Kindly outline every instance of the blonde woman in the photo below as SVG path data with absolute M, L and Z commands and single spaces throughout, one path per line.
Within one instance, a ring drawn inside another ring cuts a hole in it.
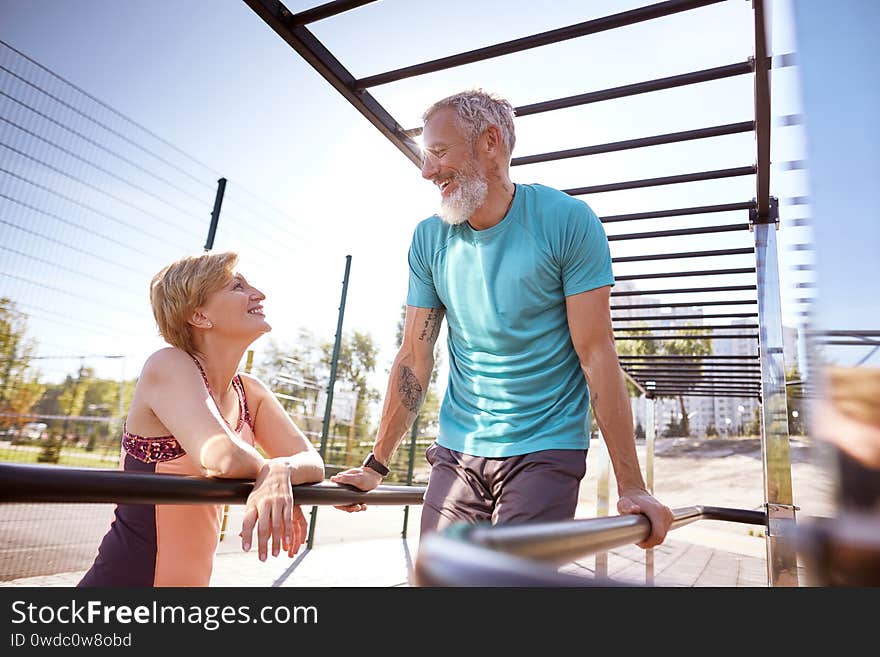
M 246 350 L 258 337 L 271 330 L 261 305 L 266 296 L 235 270 L 238 256 L 230 252 L 186 257 L 163 268 L 151 281 L 151 305 L 161 335 L 171 346 L 151 354 L 141 372 L 123 431 L 124 471 L 230 478 L 256 478 L 255 486 L 247 501 L 241 536 L 243 549 L 250 550 L 255 526 L 260 560 L 267 559 L 270 540 L 274 557 L 283 549 L 292 557 L 304 542 L 307 526 L 301 510 L 294 502 L 291 485 L 322 481 L 324 474 L 322 459 L 264 384 L 252 376 L 235 372 Z M 205 586 L 209 585 L 223 510 L 217 505 L 119 505 L 95 561 L 78 586 Z M 264 458 L 254 445 L 259 445 L 269 458 Z

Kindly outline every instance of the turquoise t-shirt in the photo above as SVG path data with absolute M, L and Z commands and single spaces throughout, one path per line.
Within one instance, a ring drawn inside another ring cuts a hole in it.
M 517 184 L 511 208 L 501 222 L 487 230 L 475 231 L 467 223 L 452 226 L 433 215 L 416 227 L 409 253 L 410 274 L 407 304 L 418 307 L 445 307 L 448 329 L 449 381 L 440 412 L 438 444 L 453 450 L 484 457 L 506 457 L 548 449 L 587 449 L 589 442 L 589 391 L 568 331 L 565 297 L 614 283 L 607 237 L 597 216 L 584 202 L 547 186 Z

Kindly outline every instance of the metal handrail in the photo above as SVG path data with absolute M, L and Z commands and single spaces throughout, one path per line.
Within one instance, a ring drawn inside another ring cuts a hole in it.
M 143 504 L 243 504 L 253 488 L 253 480 L 208 478 L 192 476 L 127 472 L 103 469 L 0 463 L 0 503 L 110 503 Z M 422 503 L 426 487 L 383 485 L 367 492 L 350 487 L 324 481 L 319 483 L 293 486 L 294 498 L 297 504 L 310 505 L 346 505 L 360 503 L 371 505 L 417 505 Z
M 557 572 L 553 566 L 566 563 L 575 559 L 623 545 L 641 542 L 650 535 L 651 526 L 647 516 L 638 514 L 519 525 L 497 526 L 457 524 L 440 533 L 431 535 L 421 540 L 414 578 L 419 586 L 580 586 L 615 584 L 607 579 L 590 580 Z M 700 519 L 719 520 L 767 526 L 766 512 L 698 505 L 673 509 L 674 519 L 670 529 L 676 529 Z

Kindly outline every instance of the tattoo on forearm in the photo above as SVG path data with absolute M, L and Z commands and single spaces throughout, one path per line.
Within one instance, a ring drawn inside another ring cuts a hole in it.
M 400 380 L 398 389 L 401 395 L 403 404 L 406 409 L 414 413 L 417 413 L 421 404 L 423 395 L 423 390 L 414 372 L 408 367 L 402 365 Z
M 440 311 L 437 309 L 430 309 L 424 323 L 423 327 L 419 336 L 419 341 L 424 341 L 426 338 L 431 341 L 434 341 L 439 333 L 440 325 L 442 321 L 442 317 Z

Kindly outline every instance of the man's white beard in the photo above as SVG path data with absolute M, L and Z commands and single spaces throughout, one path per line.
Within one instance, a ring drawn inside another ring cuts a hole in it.
M 488 180 L 475 168 L 459 173 L 453 179 L 457 187 L 450 196 L 441 198 L 441 207 L 438 213 L 441 219 L 452 225 L 456 225 L 466 222 L 473 214 L 486 200 L 488 193 Z

